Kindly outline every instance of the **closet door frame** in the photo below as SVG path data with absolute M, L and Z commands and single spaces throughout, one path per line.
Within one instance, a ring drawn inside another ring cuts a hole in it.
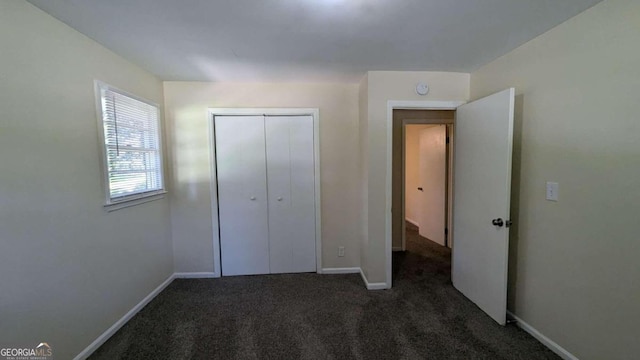
M 315 108 L 209 108 L 208 113 L 210 164 L 210 174 L 211 178 L 210 185 L 212 221 L 214 260 L 214 277 L 221 277 L 220 229 L 218 207 L 218 188 L 216 168 L 216 156 L 214 120 L 215 116 L 311 116 L 313 120 L 314 156 L 314 177 L 315 199 L 315 234 L 316 272 L 321 274 L 322 264 L 321 212 L 320 162 L 319 115 L 319 109 Z

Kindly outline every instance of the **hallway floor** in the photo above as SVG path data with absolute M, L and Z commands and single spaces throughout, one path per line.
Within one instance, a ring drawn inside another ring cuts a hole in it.
M 426 275 L 431 281 L 441 282 L 442 285 L 450 284 L 451 280 L 451 250 L 419 235 L 417 226 L 407 222 L 406 225 L 406 252 L 393 252 L 393 278 L 394 284 L 410 280 L 414 280 L 416 276 Z

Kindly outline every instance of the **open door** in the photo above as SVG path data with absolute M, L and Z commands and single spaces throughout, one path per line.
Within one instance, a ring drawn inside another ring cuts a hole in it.
M 453 219 L 456 242 L 453 248 L 452 282 L 455 287 L 502 326 L 506 323 L 506 315 L 510 198 L 514 106 L 515 90 L 512 88 L 464 105 L 458 108 L 455 129 L 454 194 Z
M 420 208 L 418 216 L 419 234 L 424 237 L 443 246 L 445 245 L 445 235 L 446 181 L 446 125 L 434 125 L 420 131 L 419 146 L 419 185 L 418 192 Z

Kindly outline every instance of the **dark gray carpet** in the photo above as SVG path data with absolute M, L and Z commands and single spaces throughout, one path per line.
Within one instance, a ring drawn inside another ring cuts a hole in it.
M 414 228 L 409 230 L 406 253 L 394 253 L 394 288 L 386 291 L 366 291 L 359 275 L 328 275 L 306 274 L 252 276 L 214 279 L 176 280 L 92 355 L 92 359 L 389 359 L 558 359 L 550 350 L 513 325 L 501 327 L 453 288 L 450 282 L 450 250 L 418 236 Z

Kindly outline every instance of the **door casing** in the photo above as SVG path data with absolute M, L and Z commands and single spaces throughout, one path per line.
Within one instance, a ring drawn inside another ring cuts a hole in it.
M 386 271 L 385 288 L 389 290 L 392 286 L 392 201 L 393 152 L 393 110 L 455 110 L 460 106 L 466 103 L 466 101 L 399 101 L 391 100 L 387 102 L 387 137 L 386 162 L 385 211 L 385 261 Z

